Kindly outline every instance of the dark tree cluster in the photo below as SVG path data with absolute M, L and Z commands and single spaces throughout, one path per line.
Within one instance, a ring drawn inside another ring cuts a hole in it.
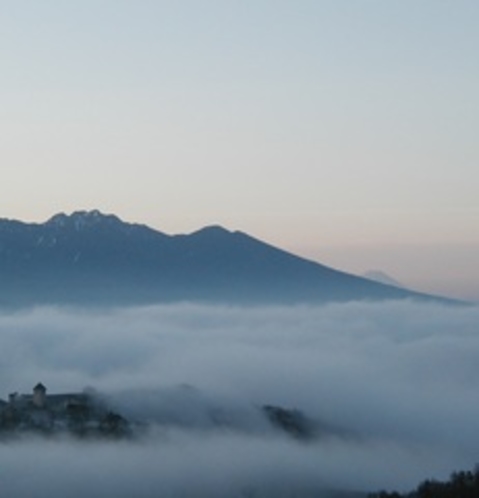
M 269 421 L 276 427 L 286 432 L 292 436 L 299 439 L 308 440 L 315 436 L 315 428 L 313 422 L 306 418 L 306 417 L 301 411 L 294 409 L 287 409 L 276 406 L 266 405 L 261 408 Z
M 378 493 L 371 494 L 370 498 L 479 498 L 479 466 L 473 471 L 466 471 L 454 472 L 448 481 L 443 482 L 434 480 L 426 480 L 419 485 L 415 491 L 409 493 L 403 494 L 396 492 L 390 492 L 382 491 Z

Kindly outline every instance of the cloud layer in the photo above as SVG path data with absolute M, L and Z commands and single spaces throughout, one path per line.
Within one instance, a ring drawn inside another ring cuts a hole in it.
M 0 478 L 9 496 L 145 496 L 252 496 L 255 491 L 276 496 L 297 490 L 337 489 L 370 491 L 382 488 L 410 489 L 426 477 L 445 478 L 454 470 L 475 465 L 479 443 L 479 407 L 477 399 L 479 372 L 479 309 L 474 307 L 445 307 L 404 302 L 380 304 L 355 303 L 317 307 L 228 308 L 181 305 L 88 312 L 84 310 L 44 308 L 0 316 L 0 395 L 4 400 L 11 391 L 29 392 L 39 380 L 52 392 L 76 391 L 91 385 L 108 396 L 115 407 L 130 418 L 149 421 L 154 428 L 137 442 L 90 442 L 27 440 L 0 444 Z M 337 434 L 303 444 L 273 429 L 257 409 L 265 403 L 299 409 Z

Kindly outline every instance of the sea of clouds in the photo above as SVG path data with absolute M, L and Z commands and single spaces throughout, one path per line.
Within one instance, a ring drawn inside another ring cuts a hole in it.
M 98 310 L 44 308 L 0 314 L 0 398 L 6 399 L 12 390 L 27 394 L 39 380 L 53 393 L 78 391 L 91 386 L 106 396 L 114 408 L 132 420 L 148 422 L 150 428 L 134 441 L 76 441 L 70 438 L 45 439 L 33 437 L 0 443 L 0 480 L 4 497 L 137 497 L 322 496 L 319 490 L 372 491 L 383 489 L 410 490 L 425 478 L 446 479 L 452 471 L 472 468 L 479 460 L 479 307 L 391 302 L 382 304 L 362 303 L 282 307 L 219 307 L 184 304 L 137 308 Z M 328 429 L 327 434 L 311 442 L 299 441 L 272 427 L 259 408 L 266 404 L 298 409 Z

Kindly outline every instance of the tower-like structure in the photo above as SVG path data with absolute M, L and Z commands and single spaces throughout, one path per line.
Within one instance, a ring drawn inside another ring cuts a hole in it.
M 38 408 L 44 408 L 46 403 L 46 388 L 42 383 L 38 383 L 33 389 L 33 405 Z

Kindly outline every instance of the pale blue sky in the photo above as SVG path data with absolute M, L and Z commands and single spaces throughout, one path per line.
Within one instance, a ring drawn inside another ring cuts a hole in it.
M 251 1 L 55 0 L 0 0 L 0 108 L 0 216 L 41 222 L 57 211 L 95 208 L 114 213 L 127 220 L 147 223 L 167 233 L 189 232 L 213 222 L 241 230 L 301 254 L 356 273 L 379 267 L 410 286 L 479 299 L 479 144 L 479 3 L 475 0 L 259 0 Z

